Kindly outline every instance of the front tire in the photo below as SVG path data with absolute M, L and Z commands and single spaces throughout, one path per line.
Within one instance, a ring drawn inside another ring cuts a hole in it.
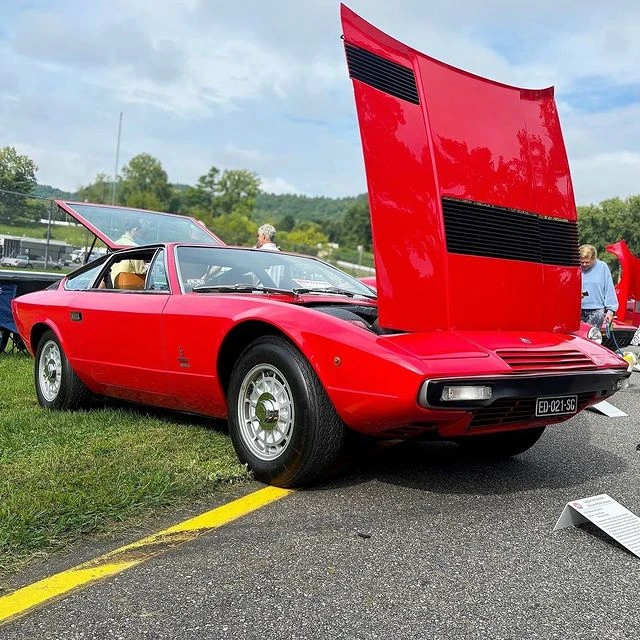
M 327 473 L 339 456 L 343 446 L 345 435 L 345 426 L 335 410 L 316 374 L 305 357 L 298 349 L 282 338 L 269 336 L 255 341 L 245 349 L 232 372 L 229 389 L 229 429 L 234 446 L 240 460 L 248 465 L 258 480 L 281 487 L 289 487 L 305 485 Z
M 488 434 L 484 435 L 463 437 L 456 440 L 457 444 L 467 452 L 481 457 L 500 458 L 505 458 L 520 454 L 529 449 L 538 441 L 544 432 L 546 427 L 541 427 L 507 432 Z
M 61 347 L 57 337 L 52 330 L 47 330 L 39 342 L 36 354 L 34 372 L 36 395 L 41 406 L 48 409 L 74 409 L 86 404 L 91 397 L 91 393 L 78 377 L 72 368 Z

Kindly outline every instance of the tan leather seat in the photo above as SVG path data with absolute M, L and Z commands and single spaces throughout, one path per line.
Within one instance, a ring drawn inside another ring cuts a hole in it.
M 136 290 L 140 290 L 144 289 L 145 281 L 145 276 L 143 275 L 130 272 L 121 272 L 116 275 L 114 286 L 117 289 Z

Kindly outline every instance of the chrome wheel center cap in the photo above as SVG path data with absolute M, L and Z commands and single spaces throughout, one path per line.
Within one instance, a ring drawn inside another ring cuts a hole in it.
M 44 374 L 46 378 L 50 381 L 55 380 L 57 375 L 55 363 L 53 361 L 49 361 L 45 366 L 44 370 Z
M 255 413 L 262 429 L 269 430 L 273 430 L 279 418 L 279 407 L 274 397 L 268 393 L 263 393 L 258 399 L 256 404 Z

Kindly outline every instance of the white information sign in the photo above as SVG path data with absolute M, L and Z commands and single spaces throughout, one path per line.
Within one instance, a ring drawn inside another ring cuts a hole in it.
M 554 531 L 590 521 L 634 554 L 640 558 L 640 518 L 631 512 L 607 494 L 600 494 L 567 503 L 555 526 Z
M 606 401 L 602 401 L 587 408 L 588 409 L 595 412 L 600 413 L 608 417 L 624 417 L 628 415 L 623 411 L 619 409 L 610 403 Z

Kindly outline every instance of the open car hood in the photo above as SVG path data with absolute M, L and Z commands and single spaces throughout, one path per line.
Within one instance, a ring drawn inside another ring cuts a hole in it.
M 201 223 L 193 218 L 176 214 L 100 204 L 54 200 L 57 205 L 104 243 L 109 249 L 118 250 L 134 243 L 121 240 L 127 228 L 134 224 L 140 227 L 140 234 L 135 244 L 143 245 L 164 242 L 187 242 L 220 245 L 225 244 Z
M 640 259 L 630 251 L 625 241 L 623 240 L 606 246 L 606 250 L 618 258 L 620 265 L 620 278 L 615 287 L 619 305 L 617 312 L 617 318 L 622 322 L 636 326 L 640 323 Z
M 552 89 L 525 90 L 478 77 L 431 58 L 387 36 L 342 5 L 341 15 L 348 70 L 352 79 L 367 176 L 381 327 L 411 331 L 475 329 L 577 331 L 580 317 L 580 280 L 576 210 L 568 163 Z

